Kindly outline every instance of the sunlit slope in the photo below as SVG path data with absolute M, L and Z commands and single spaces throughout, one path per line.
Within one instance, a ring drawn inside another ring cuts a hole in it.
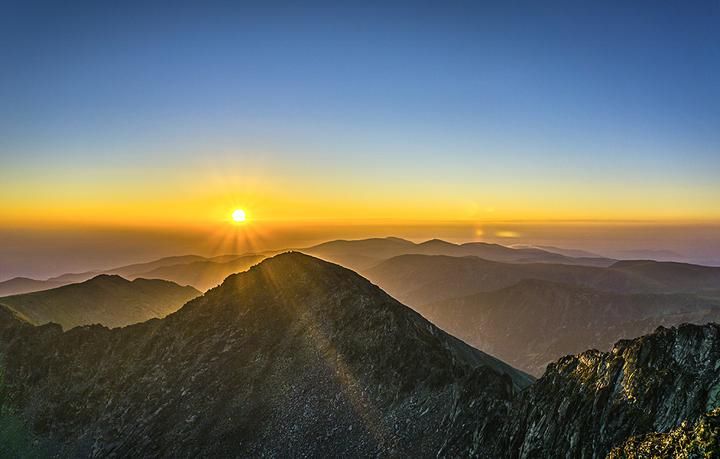
M 190 285 L 202 291 L 204 291 L 221 284 L 226 277 L 232 274 L 245 271 L 265 258 L 263 255 L 234 256 L 228 261 L 218 261 L 208 260 L 196 261 L 189 263 L 159 267 L 149 271 L 137 274 L 137 276 L 154 279 L 155 278 L 168 280 L 181 285 Z

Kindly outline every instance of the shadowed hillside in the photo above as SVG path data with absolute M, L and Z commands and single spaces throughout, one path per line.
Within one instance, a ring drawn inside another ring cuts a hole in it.
M 637 337 L 651 332 L 659 326 L 672 326 L 687 322 L 701 324 L 720 321 L 720 303 L 689 294 L 622 294 L 539 280 L 523 280 L 513 286 L 491 292 L 484 292 L 465 297 L 450 299 L 417 307 L 418 311 L 435 324 L 472 345 L 485 350 L 518 368 L 540 377 L 547 364 L 569 354 L 576 354 L 588 349 L 608 350 L 620 339 Z
M 201 293 L 191 287 L 182 287 L 169 281 L 141 279 L 130 281 L 116 275 L 100 275 L 92 279 L 81 283 L 68 285 L 48 290 L 0 298 L 0 303 L 12 309 L 34 324 L 57 323 L 66 329 L 81 325 L 100 324 L 110 327 L 119 327 L 164 316 L 175 311 L 186 302 Z
M 563 264 L 529 263 L 504 263 L 473 257 L 457 257 L 414 255 L 405 255 L 390 259 L 373 268 L 366 273 L 369 279 L 400 300 L 412 306 L 420 305 L 508 287 L 524 279 L 535 279 L 572 284 L 618 293 L 694 293 L 706 289 L 718 289 L 720 269 L 693 265 L 685 265 L 673 263 L 654 263 L 652 273 L 645 269 L 635 269 L 634 262 L 621 262 L 609 267 L 574 266 Z

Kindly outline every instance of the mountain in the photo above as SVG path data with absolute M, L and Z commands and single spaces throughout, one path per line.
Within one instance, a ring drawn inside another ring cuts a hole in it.
M 619 259 L 627 260 L 648 259 L 662 261 L 685 261 L 687 257 L 679 253 L 669 250 L 638 249 L 631 249 L 627 250 L 621 250 L 615 252 Z
M 0 352 L 3 356 L 5 406 L 23 419 L 30 435 L 56 455 L 76 457 L 99 456 L 154 456 L 173 457 L 434 455 L 441 449 L 451 455 L 462 455 L 473 441 L 458 414 L 458 404 L 471 400 L 473 412 L 483 413 L 473 424 L 482 435 L 492 436 L 500 427 L 514 394 L 532 382 L 532 378 L 448 335 L 352 271 L 299 253 L 286 253 L 264 261 L 248 271 L 228 277 L 223 283 L 166 318 L 112 330 L 99 326 L 78 327 L 65 332 L 53 325 L 34 327 L 0 314 Z
M 577 265 L 602 266 L 610 266 L 615 260 L 597 257 L 585 257 L 575 258 L 535 248 L 511 248 L 496 244 L 478 242 L 459 244 L 452 243 L 438 239 L 434 239 L 417 244 L 400 238 L 390 237 L 359 240 L 338 240 L 299 250 L 308 254 L 337 263 L 362 273 L 387 259 L 403 255 L 415 254 L 426 255 L 441 255 L 457 257 L 474 256 L 489 260 L 518 263 L 541 262 L 547 262 Z
M 149 271 L 137 274 L 138 277 L 163 279 L 182 285 L 190 285 L 200 290 L 205 291 L 220 284 L 228 275 L 244 271 L 265 258 L 261 255 L 250 255 L 246 256 L 227 256 L 217 257 L 218 261 L 205 260 L 158 267 Z
M 538 376 L 544 372 L 547 364 L 569 354 L 576 354 L 588 349 L 608 350 L 620 339 L 637 337 L 651 332 L 659 326 L 672 326 L 687 322 L 696 323 L 720 322 L 720 301 L 714 301 L 689 294 L 620 294 L 560 283 L 528 279 L 502 289 L 418 306 L 416 310 L 436 325 L 476 347 L 484 350 L 518 368 Z
M 191 287 L 182 287 L 169 281 L 157 280 L 137 279 L 131 282 L 117 275 L 99 275 L 85 282 L 67 285 L 49 290 L 5 297 L 0 298 L 0 303 L 25 318 L 32 324 L 57 323 L 66 329 L 82 325 L 101 324 L 111 327 L 120 327 L 164 316 L 175 311 L 187 301 L 199 295 L 198 291 Z
M 620 261 L 612 265 L 610 269 L 627 273 L 637 277 L 641 277 L 649 282 L 653 282 L 659 285 L 666 285 L 677 291 L 699 291 L 716 289 L 720 287 L 720 267 L 712 267 L 674 262 L 661 262 L 650 260 L 634 260 L 630 261 Z
M 22 277 L 17 277 L 1 282 L 0 283 L 0 296 L 4 296 L 13 295 L 36 291 L 45 290 L 57 287 L 64 284 L 61 282 L 38 280 Z
M 574 258 L 605 258 L 599 254 L 579 249 L 564 248 L 553 246 L 525 244 L 513 244 L 509 247 L 516 249 L 529 248 L 534 248 Z
M 659 437 L 673 436 L 673 430 L 687 423 L 702 422 L 706 412 L 711 419 L 720 402 L 720 326 L 711 324 L 703 326 L 686 325 L 670 329 L 660 328 L 654 333 L 637 339 L 618 342 L 610 352 L 604 353 L 593 350 L 564 358 L 549 366 L 545 375 L 515 399 L 509 416 L 512 421 L 505 423 L 496 445 L 497 457 L 529 458 L 540 457 L 604 457 L 615 447 L 632 452 L 647 441 L 663 444 Z M 717 445 L 717 433 L 708 430 L 704 443 Z M 656 450 L 647 455 L 639 454 L 635 457 L 668 457 Z M 713 448 L 712 454 L 719 454 L 720 450 Z M 633 457 L 620 455 L 621 450 L 614 457 Z M 656 440 L 644 437 L 649 434 Z
M 287 253 L 264 261 L 245 272 L 233 276 L 165 318 L 114 329 L 91 325 L 64 331 L 54 323 L 35 327 L 0 306 L 0 436 L 0 453 L 70 457 L 133 457 L 384 456 L 517 458 L 554 457 L 662 457 L 658 454 L 682 451 L 698 455 L 718 454 L 717 414 L 720 403 L 720 325 L 663 327 L 638 339 L 619 341 L 609 353 L 592 350 L 558 360 L 535 382 L 525 374 L 443 332 L 363 278 L 347 269 L 298 253 Z
M 566 283 L 619 293 L 694 293 L 707 289 L 718 289 L 720 268 L 672 263 L 654 263 L 648 268 L 647 262 L 619 262 L 607 267 L 598 267 L 543 263 L 504 263 L 473 257 L 458 257 L 415 255 L 404 255 L 387 260 L 366 272 L 366 276 L 401 301 L 414 307 L 425 304 L 508 287 L 524 279 L 535 279 Z
M 244 270 L 264 257 L 259 255 L 251 254 L 244 255 L 222 255 L 209 258 L 195 255 L 171 256 L 148 262 L 122 266 L 102 271 L 90 271 L 78 273 L 67 273 L 44 280 L 39 280 L 20 277 L 0 282 L 0 296 L 6 296 L 51 289 L 65 285 L 82 282 L 102 274 L 118 275 L 127 279 L 146 278 L 155 278 L 167 280 L 184 285 L 191 285 L 202 290 L 216 286 L 226 277 L 230 274 Z
M 196 255 L 184 255 L 182 256 L 174 256 L 161 258 L 153 261 L 128 265 L 110 269 L 104 272 L 106 273 L 119 275 L 128 278 L 132 278 L 151 271 L 160 268 L 185 264 L 201 261 L 207 261 L 208 258 Z

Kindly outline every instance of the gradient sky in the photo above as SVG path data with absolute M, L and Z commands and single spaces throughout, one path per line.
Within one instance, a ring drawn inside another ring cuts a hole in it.
M 206 226 L 225 221 L 234 207 L 244 207 L 254 221 L 447 222 L 594 220 L 609 221 L 720 222 L 720 2 L 587 2 L 364 2 L 353 5 L 342 2 L 54 2 L 4 2 L 0 22 L 0 229 L 47 226 Z

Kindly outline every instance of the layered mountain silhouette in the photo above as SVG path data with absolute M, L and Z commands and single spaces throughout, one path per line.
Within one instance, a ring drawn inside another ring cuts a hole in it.
M 150 262 L 129 265 L 102 271 L 91 271 L 80 273 L 70 273 L 44 280 L 38 280 L 26 278 L 14 278 L 0 283 L 0 295 L 6 296 L 50 289 L 60 286 L 85 281 L 101 274 L 118 275 L 131 280 L 139 278 L 168 280 L 183 285 L 189 285 L 202 291 L 219 285 L 228 275 L 246 270 L 253 265 L 264 259 L 265 255 L 249 254 L 247 255 L 223 255 L 210 258 L 194 255 L 168 257 Z
M 618 342 L 610 352 L 589 351 L 558 360 L 537 380 L 443 332 L 363 278 L 345 268 L 297 253 L 280 254 L 230 278 L 165 318 L 113 330 L 98 326 L 77 327 L 65 332 L 53 324 L 34 326 L 7 308 L 0 308 L 0 350 L 3 374 L 0 404 L 0 434 L 14 428 L 13 450 L 72 457 L 139 456 L 181 457 L 306 456 L 594 457 L 629 454 L 655 444 L 700 452 L 717 445 L 716 410 L 720 404 L 720 327 L 713 325 L 661 329 L 641 338 Z M 690 434 L 702 439 L 702 450 L 684 440 Z
M 25 277 L 17 277 L 1 282 L 0 283 L 0 296 L 4 296 L 20 294 L 49 289 L 68 284 L 62 281 L 42 280 L 38 280 Z
M 537 376 L 543 373 L 547 364 L 565 355 L 578 353 L 591 348 L 609 350 L 619 339 L 635 337 L 650 333 L 659 326 L 670 326 L 688 323 L 720 322 L 720 302 L 691 294 L 655 294 L 651 293 L 621 294 L 554 282 L 528 279 L 506 288 L 419 306 L 417 310 L 430 321 L 463 340 L 498 357 L 514 366 Z
M 156 279 L 163 279 L 175 282 L 181 285 L 190 285 L 202 291 L 205 291 L 220 284 L 230 274 L 242 272 L 266 258 L 261 255 L 249 255 L 247 256 L 241 256 L 225 261 L 220 261 L 206 260 L 160 267 L 153 269 L 142 274 L 143 277 Z
M 110 327 L 119 327 L 165 316 L 179 309 L 185 303 L 201 293 L 192 287 L 183 287 L 171 282 L 160 280 L 137 279 L 130 281 L 116 275 L 99 275 L 85 282 L 67 285 L 53 289 L 0 298 L 0 303 L 32 324 L 39 325 L 51 322 L 59 324 L 66 329 L 82 325 L 101 324 Z
M 720 283 L 720 268 L 665 262 L 639 261 L 621 261 L 606 267 L 576 266 L 564 264 L 538 263 L 505 263 L 473 257 L 427 256 L 423 255 L 406 255 L 392 258 L 367 271 L 367 277 L 401 301 L 413 306 L 495 290 L 511 286 L 526 278 L 566 283 L 619 293 L 705 293 L 712 296 Z
M 438 239 L 433 239 L 420 243 L 416 243 L 395 237 L 355 240 L 338 240 L 328 242 L 300 250 L 305 253 L 337 263 L 362 273 L 384 261 L 397 256 L 414 254 L 419 255 L 440 255 L 456 257 L 476 256 L 487 260 L 518 263 L 540 262 L 595 266 L 608 266 L 616 261 L 600 257 L 572 257 L 553 252 L 532 247 L 513 248 L 495 244 L 479 242 L 456 244 Z

